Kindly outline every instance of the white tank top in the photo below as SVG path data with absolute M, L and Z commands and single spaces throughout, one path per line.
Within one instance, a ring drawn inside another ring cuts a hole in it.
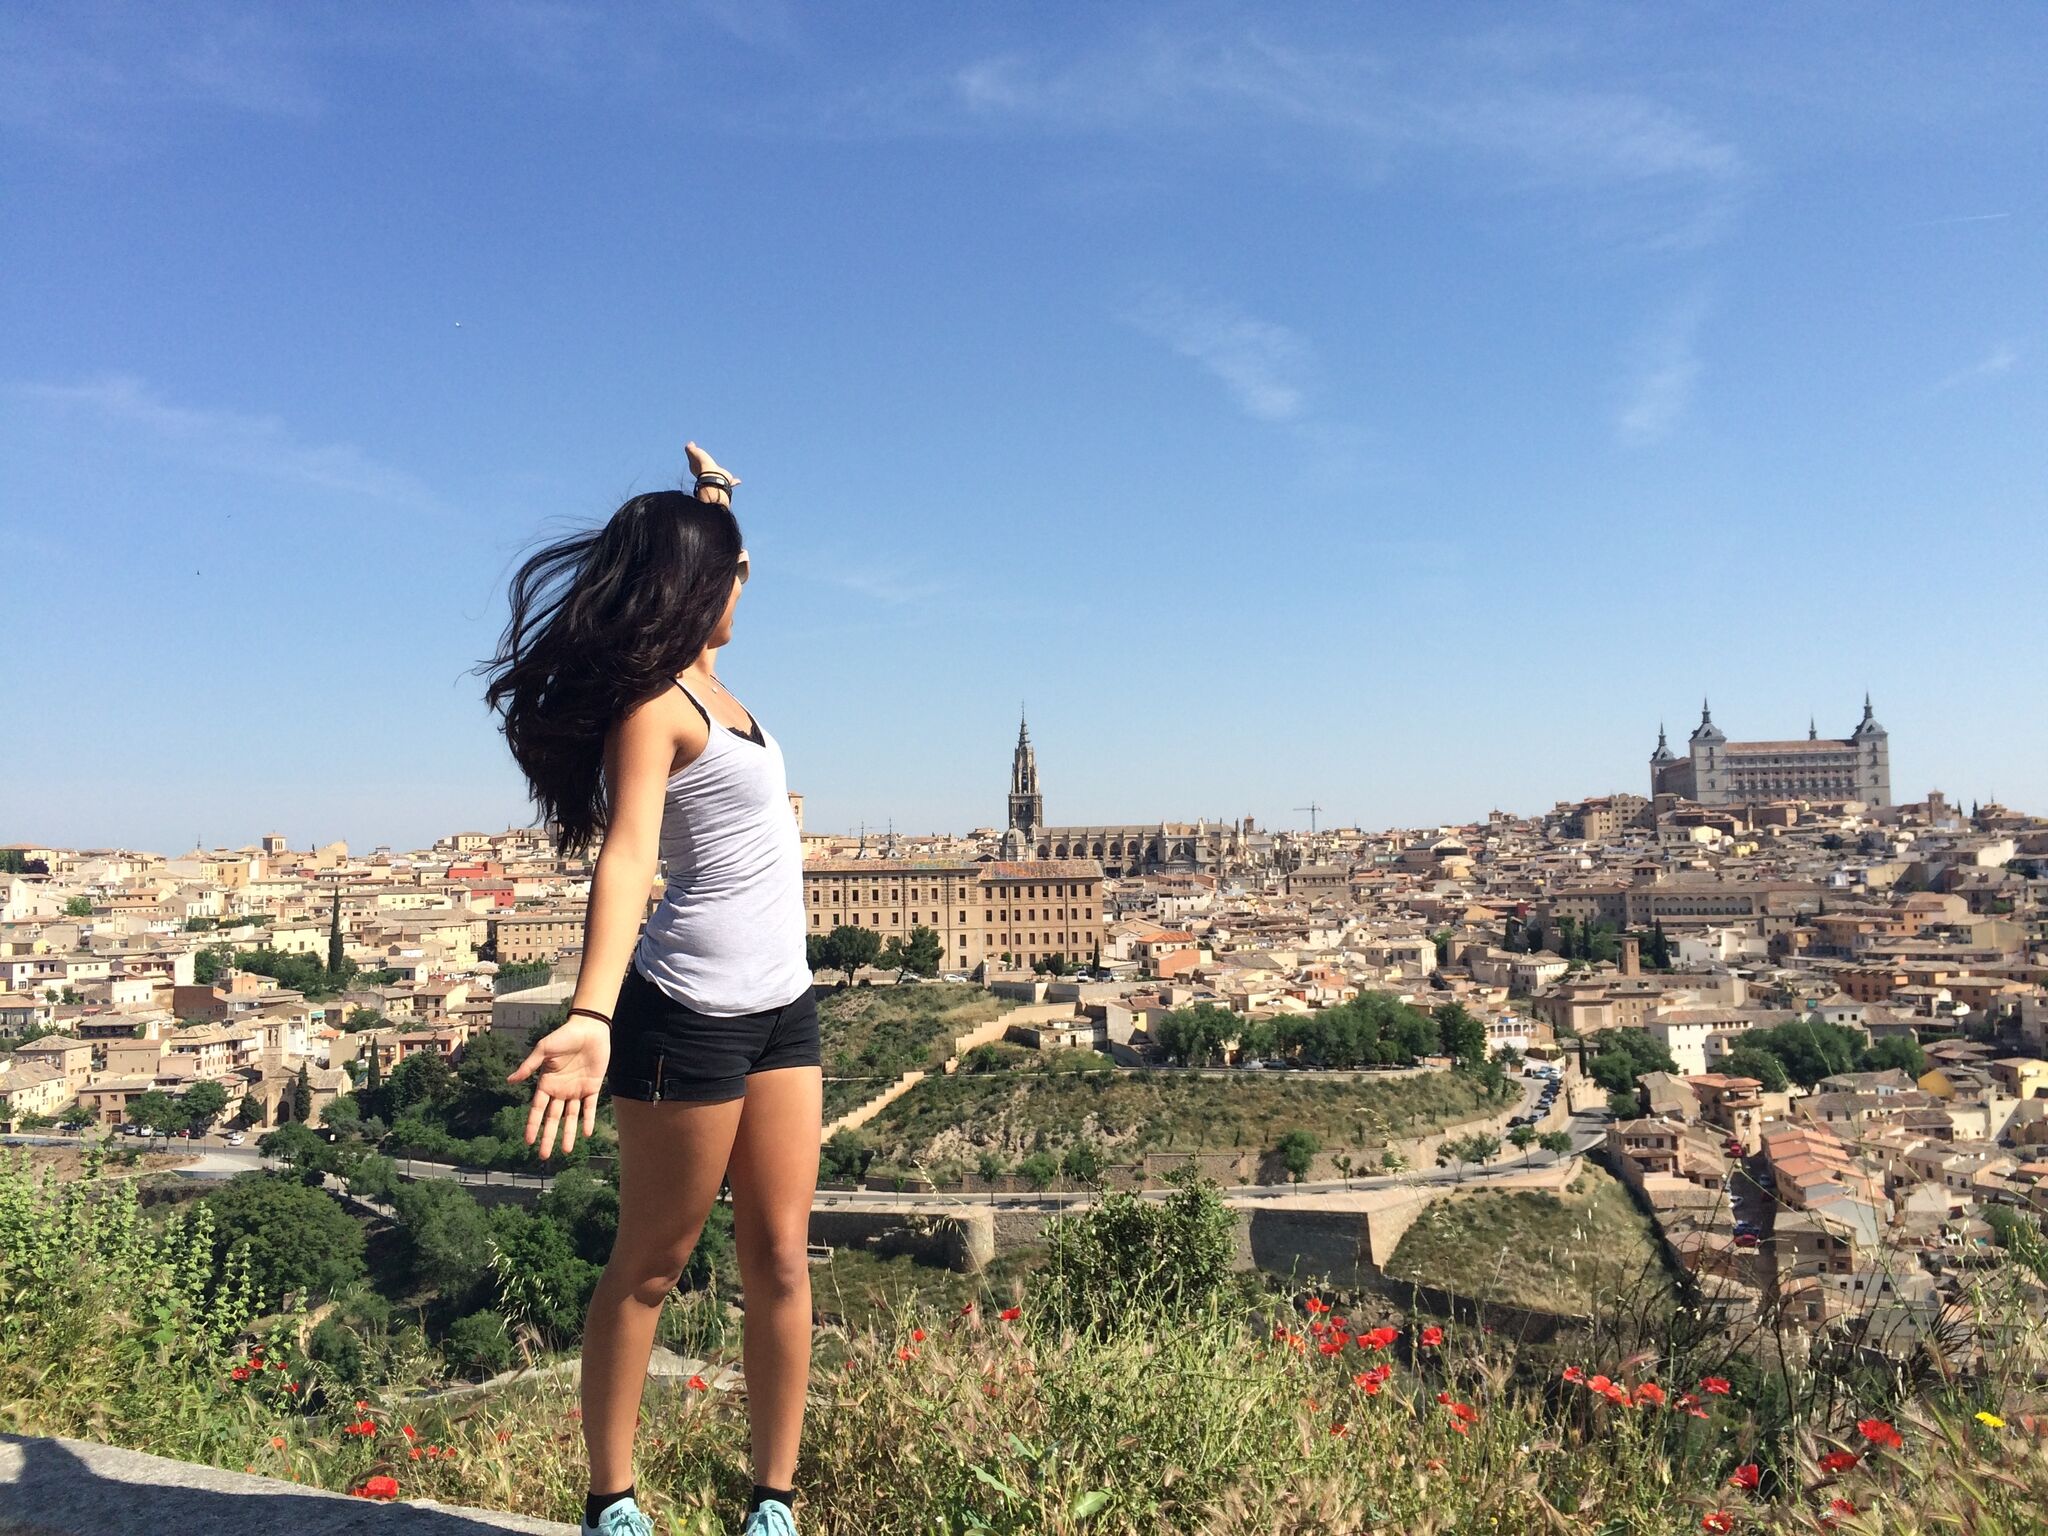
M 787 792 L 784 760 L 778 742 L 755 722 L 758 740 L 718 721 L 689 688 L 675 680 L 707 718 L 710 734 L 703 752 L 668 779 L 658 847 L 665 871 L 665 889 L 636 946 L 633 962 L 646 978 L 675 1000 L 703 1014 L 734 1015 L 787 1006 L 808 991 L 814 982 L 807 960 L 801 838 Z

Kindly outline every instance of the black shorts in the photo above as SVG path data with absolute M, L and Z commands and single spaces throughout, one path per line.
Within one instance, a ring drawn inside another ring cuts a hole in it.
M 748 1074 L 777 1068 L 822 1065 L 819 1018 L 812 990 L 783 1006 L 739 1015 L 706 1015 L 678 1002 L 629 964 L 613 1012 L 611 1054 L 605 1084 L 613 1097 L 649 1101 L 720 1101 L 743 1097 Z

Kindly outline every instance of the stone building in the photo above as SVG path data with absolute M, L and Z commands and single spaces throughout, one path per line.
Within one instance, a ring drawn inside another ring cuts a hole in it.
M 1807 740 L 1730 741 L 1712 721 L 1710 710 L 1703 701 L 1702 720 L 1689 737 L 1687 754 L 1681 757 L 1670 750 L 1662 727 L 1650 763 L 1652 796 L 1669 795 L 1710 806 L 1791 799 L 1816 800 L 1854 800 L 1881 807 L 1891 805 L 1887 731 L 1875 720 L 1867 695 L 1861 721 L 1848 738 L 1820 739 L 1811 721 Z
M 932 928 L 941 939 L 941 970 L 965 970 L 1008 954 L 1025 966 L 1056 953 L 1080 964 L 1098 963 L 1103 940 L 1102 866 L 1092 859 L 948 860 L 880 858 L 817 858 L 803 865 L 808 933 L 823 935 L 842 925 L 875 928 L 883 937 L 907 939 L 916 926 Z

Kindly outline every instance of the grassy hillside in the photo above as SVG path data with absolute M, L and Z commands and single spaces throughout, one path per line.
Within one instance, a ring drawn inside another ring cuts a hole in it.
M 1654 1230 L 1620 1183 L 1603 1169 L 1585 1162 L 1562 1198 L 1538 1191 L 1487 1191 L 1465 1194 L 1431 1205 L 1402 1239 L 1387 1270 L 1390 1275 L 1485 1300 L 1577 1315 L 1589 1315 L 1621 1297 L 1635 1295 L 1646 1285 L 1665 1287 Z
M 1378 1147 L 1391 1137 L 1413 1136 L 1500 1108 L 1471 1077 L 1446 1072 L 1400 1078 L 1316 1078 L 1280 1073 L 1225 1077 L 1161 1071 L 1104 1071 L 964 1074 L 924 1080 L 861 1129 L 877 1153 L 877 1166 L 924 1167 L 936 1173 L 971 1165 L 984 1150 L 1014 1159 L 1042 1150 L 1056 1155 L 1075 1140 L 1090 1140 L 1109 1161 L 1127 1160 L 1151 1151 L 1270 1149 L 1288 1130 L 1307 1129 L 1325 1149 Z
M 824 1072 L 824 1117 L 828 1122 L 872 1097 L 906 1069 L 936 1067 L 950 1053 L 952 1038 L 1014 1006 L 970 985 L 939 983 L 898 987 L 853 987 L 826 995 L 819 1004 Z

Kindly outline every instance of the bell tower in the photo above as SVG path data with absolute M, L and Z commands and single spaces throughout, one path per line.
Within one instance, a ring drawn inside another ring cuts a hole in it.
M 1033 840 L 1043 825 L 1042 804 L 1034 751 L 1020 707 L 1020 729 L 1013 755 L 1006 826 L 1019 829 Z

